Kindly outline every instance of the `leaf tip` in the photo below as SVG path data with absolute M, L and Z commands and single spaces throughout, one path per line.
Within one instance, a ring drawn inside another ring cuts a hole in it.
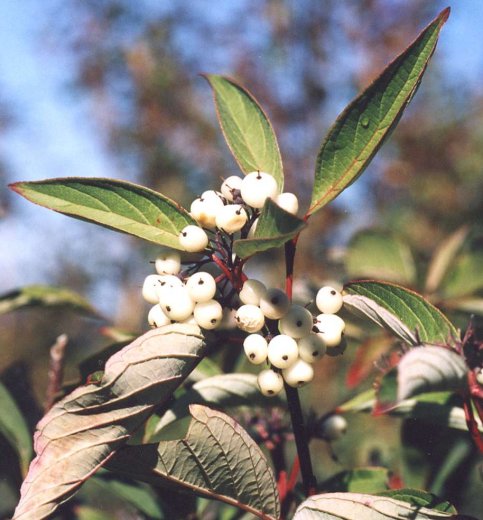
M 441 21 L 442 24 L 444 24 L 448 19 L 450 15 L 451 11 L 451 8 L 452 7 L 448 6 L 440 13 L 439 17 Z

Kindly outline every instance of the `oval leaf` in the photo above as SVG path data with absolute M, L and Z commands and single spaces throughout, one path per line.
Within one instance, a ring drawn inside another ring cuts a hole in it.
M 456 260 L 450 271 L 448 272 L 441 285 L 441 293 L 446 298 L 457 298 L 473 294 L 483 288 L 483 251 L 476 251 L 461 254 Z
M 204 75 L 212 88 L 219 122 L 229 148 L 244 174 L 254 171 L 263 171 L 271 174 L 276 180 L 281 193 L 284 181 L 282 161 L 277 140 L 269 119 L 260 106 L 254 96 L 232 79 L 217 75 Z
M 368 88 L 347 106 L 330 130 L 320 149 L 316 163 L 314 188 L 308 214 L 314 213 L 333 199 L 356 179 L 364 170 L 399 120 L 404 110 L 414 95 L 436 46 L 440 30 L 449 17 L 449 8 L 443 11 L 418 37 L 407 49 L 394 60 Z
M 237 255 L 242 258 L 247 258 L 257 253 L 271 249 L 280 247 L 293 238 L 307 225 L 306 222 L 291 214 L 281 208 L 274 202 L 270 199 L 267 199 L 263 208 L 255 231 L 254 238 L 248 239 L 239 239 L 234 242 L 234 250 Z
M 137 446 L 127 446 L 118 451 L 107 465 L 107 469 L 157 485 L 173 483 L 205 497 L 222 501 L 241 508 L 263 519 L 278 519 L 280 514 L 278 493 L 275 479 L 271 469 L 261 450 L 246 432 L 231 418 L 224 414 L 200 405 L 190 405 L 192 419 L 185 439 Z
M 113 452 L 129 440 L 132 433 L 142 425 L 156 407 L 165 403 L 199 361 L 204 352 L 205 345 L 199 327 L 186 325 L 172 325 L 151 331 L 140 337 L 111 357 L 106 364 L 104 375 L 99 383 L 80 387 L 56 404 L 38 424 L 34 447 L 37 454 L 22 485 L 20 501 L 15 512 L 14 518 L 38 520 L 49 516 L 64 502 L 77 491 L 81 484 L 106 462 Z
M 391 332 L 408 344 L 417 345 L 422 342 L 429 343 L 440 343 L 453 345 L 458 338 L 458 332 L 445 316 L 435 307 L 417 293 L 397 285 L 384 282 L 370 281 L 358 281 L 350 283 L 345 286 L 344 304 L 350 311 L 368 318 L 377 324 Z
M 34 182 L 21 182 L 9 185 L 12 189 L 32 202 L 69 216 L 98 224 L 104 227 L 139 237 L 148 241 L 176 249 L 181 249 L 178 238 L 179 233 L 185 226 L 196 223 L 180 205 L 157 192 L 132 183 L 112 179 L 90 178 L 60 178 Z
M 449 518 L 454 518 L 453 512 L 445 512 L 414 505 L 405 501 L 387 497 L 356 493 L 328 493 L 310 497 L 299 506 L 293 520 L 400 520 L 404 518 L 418 520 L 433 520 Z

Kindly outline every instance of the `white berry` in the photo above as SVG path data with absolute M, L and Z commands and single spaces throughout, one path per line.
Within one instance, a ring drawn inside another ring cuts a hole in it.
M 208 237 L 205 231 L 201 227 L 193 225 L 187 225 L 181 232 L 179 236 L 179 242 L 181 247 L 185 250 L 189 252 L 199 252 L 203 250 L 207 247 L 208 243 Z
M 158 256 L 155 261 L 155 266 L 156 272 L 160 275 L 175 275 L 179 273 L 181 268 L 181 261 L 179 253 L 175 252 L 168 252 Z
M 224 207 L 223 201 L 217 196 L 206 199 L 198 198 L 193 201 L 190 208 L 190 215 L 202 226 L 211 229 L 215 228 L 215 224 L 216 216 L 219 210 Z
M 298 354 L 298 347 L 296 341 L 289 336 L 281 334 L 272 338 L 268 345 L 268 358 L 271 364 L 276 367 L 282 369 L 287 368 L 297 360 Z
M 330 314 L 335 314 L 342 308 L 343 302 L 342 294 L 338 291 L 332 287 L 328 286 L 323 286 L 318 292 L 316 296 L 316 305 L 320 312 Z
M 274 177 L 268 173 L 256 171 L 246 175 L 241 184 L 241 196 L 246 204 L 254 208 L 262 208 L 267 198 L 275 199 L 278 192 L 278 188 L 277 183 Z
M 215 296 L 216 290 L 216 282 L 212 275 L 206 272 L 197 272 L 187 279 L 186 286 L 192 299 L 196 302 L 206 302 L 210 300 Z
M 218 192 L 214 190 L 208 190 L 204 192 L 203 192 L 200 198 L 205 201 L 209 201 L 212 202 L 217 200 L 221 200 L 223 203 L 222 196 L 223 198 L 222 193 Z
M 165 299 L 170 297 L 170 290 L 177 287 L 182 287 L 183 283 L 181 279 L 174 275 L 162 275 L 156 287 L 156 290 L 158 298 L 158 302 L 162 303 Z
M 267 290 L 263 283 L 255 279 L 249 279 L 244 282 L 242 289 L 239 294 L 240 299 L 242 303 L 247 304 L 255 305 L 259 305 L 261 297 L 266 294 Z
M 279 326 L 280 332 L 296 339 L 302 338 L 310 333 L 313 327 L 313 318 L 311 313 L 305 308 L 299 305 L 290 305 L 290 306 L 286 314 L 280 319 Z
M 328 348 L 338 346 L 342 339 L 342 334 L 345 328 L 345 323 L 343 319 L 334 314 L 319 314 L 317 317 L 315 326 Z
M 245 339 L 243 343 L 244 351 L 249 361 L 253 364 L 258 365 L 262 363 L 267 359 L 268 351 L 268 344 L 265 338 L 258 334 L 249 334 Z
M 259 218 L 256 218 L 250 228 L 247 235 L 247 238 L 250 239 L 254 238 L 256 230 L 259 220 Z
M 279 319 L 285 315 L 290 305 L 289 299 L 284 291 L 274 288 L 270 288 L 260 299 L 260 308 L 266 318 L 273 319 Z
M 298 340 L 299 357 L 303 360 L 309 363 L 313 363 L 324 355 L 326 351 L 326 345 L 322 337 L 318 334 L 312 333 Z
M 325 419 L 320 426 L 320 434 L 322 438 L 328 441 L 334 441 L 339 439 L 346 433 L 347 429 L 347 421 L 343 416 L 339 415 L 331 415 Z
M 237 232 L 244 226 L 248 218 L 248 216 L 244 208 L 238 204 L 231 204 L 222 207 L 217 213 L 216 218 L 216 227 L 230 234 Z
M 242 182 L 242 178 L 237 176 L 231 176 L 223 181 L 221 188 L 221 192 L 227 201 L 233 202 L 234 198 L 233 195 L 235 190 L 240 191 Z
M 207 330 L 211 330 L 217 328 L 220 324 L 222 320 L 223 314 L 223 309 L 220 303 L 215 300 L 208 300 L 210 301 L 197 303 L 194 308 L 194 317 L 198 325 L 202 328 Z
M 301 359 L 297 359 L 292 365 L 282 371 L 283 378 L 287 384 L 293 387 L 299 387 L 303 386 L 312 380 L 314 376 L 312 365 Z
M 242 305 L 237 311 L 235 315 L 235 320 L 238 328 L 247 332 L 252 333 L 257 332 L 262 329 L 265 323 L 265 319 L 263 314 L 259 307 L 252 305 Z
M 283 192 L 276 196 L 275 202 L 283 209 L 291 214 L 296 215 L 299 208 L 299 204 L 298 199 L 295 194 L 287 192 Z
M 178 321 L 184 321 L 192 314 L 195 307 L 195 303 L 190 296 L 187 288 L 184 285 L 180 287 L 174 287 L 167 289 L 165 293 L 163 293 L 163 299 L 159 302 L 163 311 L 171 320 Z
M 257 381 L 259 388 L 262 394 L 266 396 L 274 396 L 281 392 L 283 388 L 283 380 L 282 376 L 278 373 L 270 369 L 267 369 L 260 372 L 258 376 Z
M 145 300 L 151 304 L 155 304 L 159 303 L 159 298 L 157 290 L 159 286 L 162 276 L 158 275 L 148 275 L 145 279 L 143 284 L 142 291 L 142 295 Z
M 148 323 L 153 327 L 161 327 L 170 324 L 171 322 L 170 318 L 165 314 L 159 305 L 154 305 L 150 310 L 148 314 Z

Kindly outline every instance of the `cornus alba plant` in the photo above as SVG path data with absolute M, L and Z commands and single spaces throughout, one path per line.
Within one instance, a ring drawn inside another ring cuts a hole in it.
M 241 172 L 229 172 L 220 186 L 203 192 L 185 209 L 164 195 L 138 185 L 111 179 L 69 178 L 17 183 L 11 187 L 28 200 L 62 213 L 139 237 L 164 248 L 142 286 L 142 296 L 151 306 L 146 319 L 152 328 L 107 359 L 103 371 L 57 402 L 38 424 L 35 439 L 35 458 L 28 469 L 14 519 L 48 519 L 99 471 L 144 481 L 161 488 L 166 485 L 227 504 L 264 519 L 456 518 L 453 506 L 421 491 L 391 489 L 386 469 L 368 468 L 361 482 L 355 469 L 347 473 L 345 481 L 355 485 L 331 494 L 329 483 L 316 481 L 308 442 L 315 437 L 331 442 L 340 438 L 351 424 L 343 414 L 376 406 L 380 412 L 400 409 L 410 416 L 418 396 L 434 390 L 457 393 L 463 402 L 451 426 L 469 430 L 472 440 L 483 450 L 480 431 L 483 408 L 481 381 L 481 350 L 470 333 L 461 341 L 459 331 L 432 305 L 420 295 L 398 285 L 372 280 L 348 282 L 342 290 L 324 285 L 305 306 L 291 303 L 297 240 L 315 214 L 358 178 L 389 134 L 416 91 L 449 13 L 446 9 L 341 114 L 322 143 L 316 162 L 313 192 L 308 210 L 302 216 L 296 194 L 284 192 L 284 170 L 274 130 L 259 104 L 247 90 L 229 78 L 208 74 L 221 129 Z M 338 315 L 347 311 L 382 326 L 405 344 L 400 360 L 379 383 L 379 394 L 365 394 L 307 422 L 298 388 L 313 380 L 324 355 L 341 355 L 346 348 L 344 319 Z M 226 373 L 203 378 L 205 357 L 215 349 L 236 347 L 228 343 L 231 336 L 238 336 L 239 345 L 256 374 Z M 246 277 L 245 261 L 273 248 L 285 249 L 286 279 L 277 287 L 268 287 L 261 281 Z M 255 404 L 266 407 L 274 403 L 288 409 L 291 425 L 268 413 L 251 422 L 248 431 L 220 410 L 230 407 Z M 189 427 L 177 438 L 163 436 L 182 419 L 188 419 Z M 294 439 L 297 457 L 289 462 L 282 446 Z M 268 450 L 262 451 L 256 443 L 263 443 Z M 225 333 L 231 326 L 237 334 Z

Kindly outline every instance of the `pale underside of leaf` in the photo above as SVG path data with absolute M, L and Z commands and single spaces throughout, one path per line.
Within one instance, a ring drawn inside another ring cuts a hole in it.
M 13 518 L 38 520 L 46 518 L 53 513 L 60 504 L 72 496 L 84 481 L 109 459 L 116 450 L 121 447 L 158 406 L 165 402 L 199 361 L 204 352 L 205 345 L 199 327 L 187 325 L 173 325 L 153 330 L 143 335 L 111 357 L 106 364 L 103 378 L 99 384 L 90 384 L 80 387 L 55 405 L 38 424 L 34 445 L 37 456 L 31 464 L 26 478 L 21 489 L 21 498 Z
M 222 501 L 241 508 L 261 518 L 268 519 L 279 518 L 279 500 L 275 478 L 262 452 L 248 434 L 232 419 L 226 415 L 201 405 L 190 405 L 190 413 L 192 418 L 188 432 L 184 439 L 145 445 L 124 447 L 109 461 L 107 467 L 113 471 L 158 485 L 176 484 L 202 496 Z

